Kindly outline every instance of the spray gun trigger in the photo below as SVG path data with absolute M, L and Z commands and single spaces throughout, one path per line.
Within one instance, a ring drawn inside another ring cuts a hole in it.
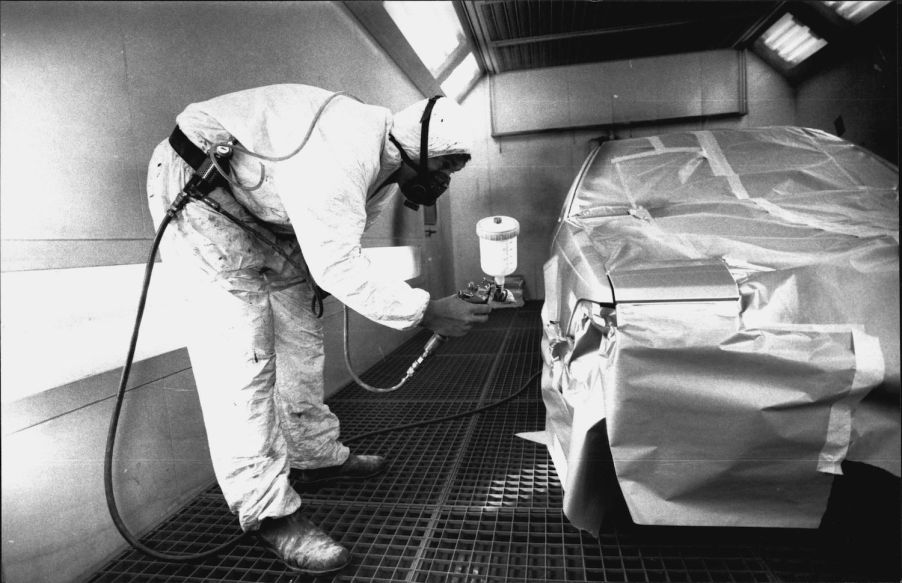
M 472 291 L 461 290 L 457 292 L 457 297 L 464 301 L 475 304 L 486 304 L 489 300 L 489 294 L 479 289 Z

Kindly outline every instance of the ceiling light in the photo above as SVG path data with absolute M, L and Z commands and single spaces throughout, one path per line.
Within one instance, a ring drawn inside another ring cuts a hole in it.
M 862 21 L 884 6 L 890 3 L 888 0 L 884 1 L 855 1 L 849 0 L 845 1 L 837 0 L 828 0 L 823 3 L 837 12 L 842 17 L 854 23 L 858 23 Z
M 776 22 L 763 34 L 762 39 L 765 46 L 776 53 L 784 61 L 794 66 L 800 63 L 825 46 L 827 42 L 813 33 L 808 27 L 799 23 L 791 14 L 787 13 Z
M 465 36 L 451 1 L 411 1 L 385 0 L 383 6 L 433 76 L 439 75 L 445 63 L 458 47 L 465 42 Z
M 448 77 L 441 85 L 441 90 L 451 97 L 458 101 L 467 91 L 479 75 L 481 71 L 473 53 L 470 53 L 452 72 Z

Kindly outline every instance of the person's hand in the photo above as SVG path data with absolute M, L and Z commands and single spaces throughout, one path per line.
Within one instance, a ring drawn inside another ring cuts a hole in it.
M 473 324 L 487 321 L 491 308 L 485 304 L 474 304 L 465 301 L 454 295 L 436 300 L 430 300 L 420 325 L 444 336 L 462 336 L 469 332 Z

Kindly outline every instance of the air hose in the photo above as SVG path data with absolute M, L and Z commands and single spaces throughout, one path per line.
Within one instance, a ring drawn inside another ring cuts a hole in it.
M 131 546 L 154 558 L 165 561 L 186 562 L 196 561 L 211 557 L 233 546 L 246 535 L 246 532 L 216 547 L 204 552 L 193 554 L 171 555 L 159 552 L 144 545 L 129 531 L 121 517 L 117 508 L 112 480 L 112 468 L 115 439 L 119 419 L 136 347 L 151 277 L 157 252 L 164 232 L 172 218 L 173 214 L 166 213 L 157 231 L 145 269 L 144 278 L 134 326 L 124 367 L 121 375 L 116 399 L 107 438 L 104 463 L 104 480 L 107 506 L 113 522 L 120 533 Z
M 350 443 L 375 436 L 391 432 L 420 427 L 470 416 L 490 410 L 505 404 L 521 395 L 541 373 L 541 371 L 537 371 L 528 378 L 518 390 L 506 397 L 490 404 L 474 409 L 451 415 L 414 422 L 368 432 L 342 439 L 345 444 Z
M 242 533 L 227 541 L 204 552 L 177 555 L 162 553 L 143 544 L 128 530 L 117 508 L 112 477 L 112 468 L 116 434 L 129 376 L 135 353 L 155 260 L 163 234 L 176 212 L 172 211 L 164 216 L 157 230 L 145 268 L 144 276 L 133 329 L 125 362 L 121 375 L 107 438 L 104 461 L 104 481 L 107 506 L 111 517 L 118 531 L 132 547 L 158 560 L 174 562 L 189 562 L 200 561 L 217 555 L 232 547 L 249 533 Z M 420 421 L 369 432 L 343 440 L 348 443 L 377 435 L 446 421 L 477 414 L 506 403 L 522 394 L 537 376 L 538 371 L 526 381 L 521 388 L 508 397 L 480 408 L 448 416 Z M 395 390 L 405 383 L 427 357 L 443 343 L 445 338 L 435 333 L 426 344 L 423 353 L 411 366 L 400 383 L 388 389 L 373 388 L 362 382 L 351 368 L 348 350 L 348 312 L 345 306 L 344 321 L 344 338 L 345 360 L 351 375 L 357 383 L 368 390 L 376 392 L 389 392 Z M 227 216 L 232 216 L 218 208 L 218 204 L 205 197 L 198 199 Z M 286 255 L 275 243 L 265 241 L 281 254 Z M 246 227 L 253 233 L 259 236 L 256 230 Z M 237 218 L 231 217 L 238 224 L 243 225 Z
M 447 338 L 437 333 L 433 334 L 424 346 L 423 352 L 411 365 L 406 372 L 403 378 L 396 384 L 391 387 L 386 388 L 374 387 L 364 382 L 354 371 L 350 361 L 349 348 L 349 308 L 345 305 L 343 309 L 343 341 L 344 357 L 346 368 L 355 382 L 365 390 L 376 393 L 387 393 L 395 391 L 401 388 L 413 375 L 426 359 L 430 356 L 445 342 Z

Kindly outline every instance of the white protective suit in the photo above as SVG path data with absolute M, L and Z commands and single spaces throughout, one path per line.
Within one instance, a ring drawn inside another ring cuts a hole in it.
M 229 505 L 245 530 L 256 530 L 262 518 L 286 516 L 298 508 L 301 500 L 288 481 L 289 467 L 306 469 L 339 465 L 349 457 L 348 449 L 339 442 L 339 421 L 323 402 L 323 335 L 321 323 L 312 312 L 308 275 L 202 203 L 190 202 L 169 225 L 162 243 L 163 260 L 178 269 L 189 306 L 183 318 L 216 477 Z M 338 96 L 326 105 L 302 151 L 282 162 L 268 162 L 236 151 L 231 161 L 233 176 L 244 186 L 257 185 L 263 170 L 265 177 L 259 189 L 216 189 L 210 194 L 224 209 L 246 221 L 306 265 L 315 282 L 352 309 L 378 323 L 401 330 L 420 324 L 430 294 L 376 272 L 361 251 L 361 236 L 399 189 L 382 185 L 402 162 L 388 138 L 390 131 L 416 161 L 419 155 L 420 119 L 426 103 L 425 99 L 394 115 L 385 108 L 363 104 L 348 96 Z M 212 144 L 233 138 L 250 151 L 273 157 L 285 156 L 300 146 L 318 111 L 333 93 L 305 85 L 274 85 L 230 94 L 188 106 L 175 120 L 184 134 L 205 153 Z M 164 140 L 153 153 L 147 183 L 150 210 L 156 227 L 193 171 Z M 458 105 L 442 98 L 434 106 L 429 129 L 429 156 L 469 152 L 466 133 L 461 130 Z

